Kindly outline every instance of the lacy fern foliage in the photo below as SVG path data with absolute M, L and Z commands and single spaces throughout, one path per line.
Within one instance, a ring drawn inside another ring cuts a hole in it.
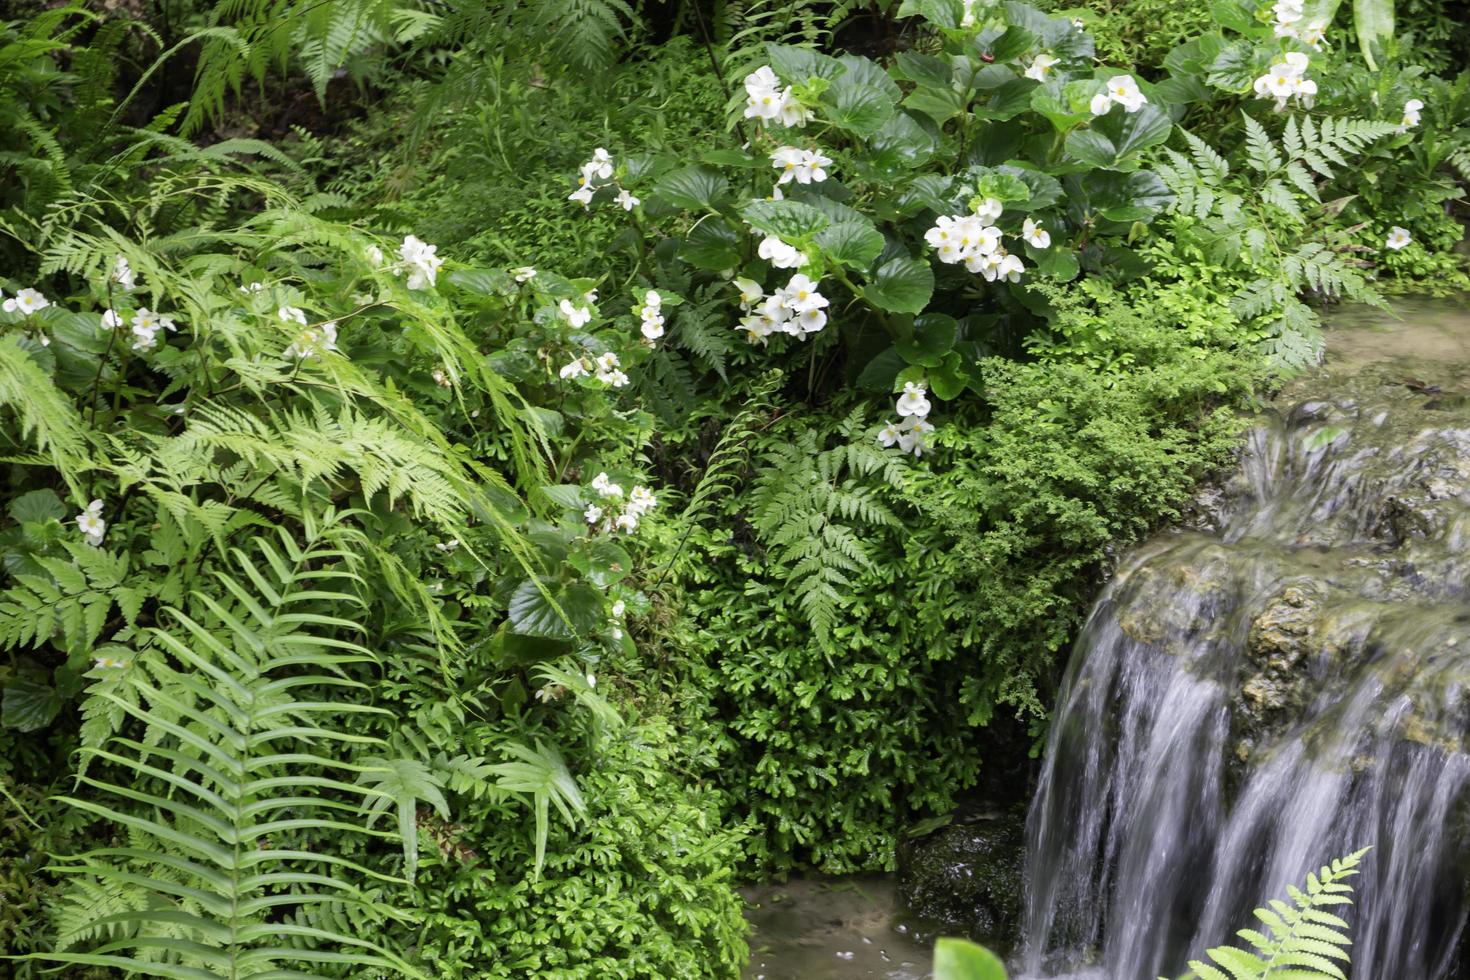
M 1290 903 L 1276 898 L 1254 912 L 1266 930 L 1244 929 L 1238 933 L 1251 947 L 1221 946 L 1206 951 L 1214 965 L 1196 960 L 1190 962 L 1191 977 L 1207 980 L 1346 980 L 1345 966 L 1350 962 L 1348 922 L 1328 909 L 1351 905 L 1352 888 L 1346 880 L 1358 874 L 1358 867 L 1368 848 L 1336 860 L 1307 877 L 1305 890 L 1292 885 L 1287 888 Z

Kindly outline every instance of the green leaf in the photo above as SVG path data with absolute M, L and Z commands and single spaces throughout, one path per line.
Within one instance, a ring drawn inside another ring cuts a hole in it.
M 884 249 L 884 237 L 868 220 L 842 221 L 832 225 L 818 233 L 814 241 L 828 257 L 841 264 L 858 269 L 867 269 L 878 257 Z
M 908 256 L 900 256 L 891 259 L 878 268 L 873 281 L 862 288 L 863 297 L 875 307 L 891 312 L 919 314 L 927 305 L 934 290 L 934 273 L 927 262 Z
M 898 18 L 920 16 L 936 26 L 948 29 L 958 29 L 963 17 L 964 10 L 961 0 L 903 0 L 897 14 Z
M 1123 222 L 1146 220 L 1157 214 L 1172 203 L 1174 196 L 1157 174 L 1145 169 L 1126 173 L 1111 171 L 1100 171 L 1074 176 L 1082 191 L 1081 195 L 1069 195 L 1068 203 L 1075 213 L 1081 208 L 1079 224 L 1085 224 L 1088 215 L 1099 215 L 1107 220 Z
M 897 77 L 920 84 L 943 88 L 951 86 L 953 78 L 953 69 L 949 62 L 941 58 L 905 50 L 896 55 L 894 73 Z
M 1216 24 L 1242 34 L 1252 34 L 1258 26 L 1255 18 L 1255 5 L 1244 0 L 1216 0 L 1211 5 L 1211 15 Z
M 3 702 L 0 706 L 0 725 L 24 732 L 36 731 L 51 723 L 61 710 L 61 700 L 55 689 L 47 684 L 24 677 L 10 682 L 4 689 Z
M 767 42 L 765 48 L 772 68 L 782 79 L 792 83 L 805 83 L 812 78 L 833 79 L 843 72 L 843 66 L 838 60 L 808 48 Z
M 894 114 L 897 101 L 881 88 L 862 82 L 846 82 L 847 74 L 838 78 L 822 96 L 826 117 L 837 127 L 859 136 L 869 136 L 877 132 Z
M 1090 127 L 1073 131 L 1066 139 L 1066 150 L 1075 159 L 1098 168 L 1117 170 L 1136 169 L 1138 153 L 1167 141 L 1173 126 L 1171 119 L 1163 110 L 1151 103 L 1146 103 L 1136 112 L 1125 112 L 1118 108 L 1095 120 Z
M 872 359 L 858 376 L 856 383 L 859 388 L 866 391 L 887 393 L 893 390 L 895 378 L 907 363 L 896 348 L 889 347 Z
M 929 117 L 937 124 L 941 125 L 965 111 L 967 103 L 964 97 L 950 85 L 936 86 L 920 84 L 902 101 L 905 107 Z
M 609 537 L 594 538 L 583 550 L 573 553 L 568 560 L 571 565 L 585 576 L 592 583 L 600 588 L 606 588 L 625 578 L 632 569 L 632 560 L 628 552 Z
M 992 953 L 975 943 L 951 938 L 939 938 L 935 947 L 933 980 L 1008 980 L 1003 963 Z
M 1037 41 L 1037 35 L 1023 27 L 1013 25 L 986 44 L 977 44 L 982 56 L 988 54 L 995 63 L 1009 62 L 1030 50 Z
M 577 635 L 594 630 L 600 622 L 601 596 L 597 590 L 585 584 L 548 582 L 543 583 L 550 596 L 550 600 L 533 579 L 527 578 L 517 587 L 509 603 L 508 618 L 511 631 L 520 635 L 557 639 L 571 639 Z
M 500 296 L 513 295 L 517 290 L 517 286 L 512 277 L 502 270 L 491 270 L 470 268 L 454 269 L 448 277 L 451 283 L 477 295 L 486 296 Z
M 1361 50 L 1369 68 L 1376 71 L 1378 66 L 1375 60 L 1375 52 L 1381 53 L 1384 45 L 1394 35 L 1394 0 L 1353 0 L 1353 18 Z
M 901 170 L 919 167 L 933 155 L 938 145 L 938 139 L 907 114 L 901 112 L 896 114 L 877 132 L 868 141 L 870 163 L 877 169 L 893 175 Z
M 693 165 L 664 176 L 653 187 L 651 193 L 675 207 L 690 210 L 712 210 L 729 194 L 729 184 L 725 177 L 711 168 L 701 165 Z
M 777 201 L 755 201 L 742 208 L 741 215 L 760 234 L 773 234 L 789 242 L 816 234 L 830 225 L 827 216 L 811 205 L 795 200 L 788 199 Z
M 1251 91 L 1254 79 L 1259 76 L 1262 65 L 1258 62 L 1254 45 L 1245 40 L 1234 40 L 1224 47 L 1207 66 L 1206 81 L 1214 87 L 1237 94 L 1243 94 Z
M 720 271 L 737 266 L 740 260 L 738 233 L 723 220 L 716 218 L 709 218 L 693 227 L 678 248 L 678 256 L 698 268 L 714 271 Z
M 50 519 L 63 520 L 67 513 L 67 508 L 55 492 L 49 489 L 42 489 L 28 492 L 13 499 L 10 504 L 8 510 L 10 517 L 19 523 L 44 523 Z
M 544 485 L 540 489 L 544 496 L 554 504 L 561 507 L 581 510 L 585 505 L 584 490 L 580 485 L 572 484 L 560 484 L 558 485 Z
M 928 367 L 937 367 L 953 347 L 957 338 L 958 324 L 955 319 L 944 314 L 932 313 L 918 316 L 913 323 L 912 333 L 907 337 L 901 337 L 895 341 L 894 347 L 907 363 Z

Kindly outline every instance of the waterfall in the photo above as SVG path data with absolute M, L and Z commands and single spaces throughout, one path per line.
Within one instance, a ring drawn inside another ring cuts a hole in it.
M 1332 399 L 1309 400 L 1268 416 L 1251 432 L 1239 471 L 1190 527 L 1156 537 L 1126 559 L 1093 610 L 1064 678 L 1028 827 L 1027 904 L 1020 967 L 1023 976 L 1147 980 L 1184 973 L 1187 959 L 1255 924 L 1250 911 L 1333 858 L 1371 844 L 1351 911 L 1353 980 L 1444 980 L 1457 975 L 1470 869 L 1470 696 L 1470 416 L 1465 400 L 1381 369 L 1348 381 Z

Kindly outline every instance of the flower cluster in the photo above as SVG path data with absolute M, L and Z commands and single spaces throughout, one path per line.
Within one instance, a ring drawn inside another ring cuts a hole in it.
M 794 180 L 800 184 L 822 183 L 828 175 L 825 168 L 831 166 L 834 160 L 815 150 L 807 150 L 792 146 L 781 146 L 772 153 L 773 166 L 780 171 L 778 186 Z
M 818 290 L 818 285 L 805 275 L 797 273 L 785 285 L 767 298 L 759 285 L 748 279 L 738 279 L 734 282 L 741 291 L 741 307 L 748 315 L 741 318 L 739 328 L 746 333 L 749 342 L 765 344 L 771 335 L 782 332 L 801 340 L 822 330 L 827 321 L 826 308 L 830 303 Z
M 1406 133 L 1408 129 L 1419 125 L 1421 119 L 1420 114 L 1425 104 L 1419 99 L 1410 99 L 1405 104 L 1402 120 L 1398 128 L 1399 133 Z
M 1318 51 L 1322 50 L 1327 24 L 1324 19 L 1305 20 L 1303 0 L 1277 0 L 1273 7 L 1275 20 L 1274 29 L 1276 36 L 1296 40 Z
M 642 517 L 656 506 L 657 499 L 648 488 L 635 485 L 624 500 L 623 488 L 618 484 L 611 482 L 607 474 L 602 471 L 591 482 L 592 489 L 596 491 L 601 503 L 588 505 L 583 515 L 588 524 L 598 526 L 605 532 L 614 530 L 629 533 L 636 530 Z
M 1107 114 L 1114 104 L 1122 105 L 1127 113 L 1138 112 L 1148 100 L 1139 88 L 1135 79 L 1130 75 L 1120 75 L 1109 79 L 1104 90 L 1093 97 L 1090 104 L 1090 111 L 1095 117 Z
M 177 325 L 171 316 L 153 311 L 144 307 L 137 310 L 130 321 L 114 310 L 107 310 L 102 316 L 102 325 L 115 330 L 129 325 L 133 339 L 132 350 L 140 352 L 152 351 L 157 347 L 160 331 L 176 332 Z
M 791 86 L 782 87 L 778 78 L 769 66 L 762 66 L 745 78 L 744 83 L 748 97 L 744 117 L 775 122 L 784 127 L 794 128 L 803 126 L 812 118 L 810 112 L 804 108 L 794 94 Z
M 603 188 L 617 186 L 619 190 L 614 201 L 626 211 L 631 211 L 641 203 L 641 199 L 622 187 L 613 179 L 614 171 L 613 159 L 605 148 L 599 147 L 594 150 L 592 158 L 581 166 L 576 189 L 567 198 L 582 204 L 584 208 L 589 210 L 594 194 Z
M 629 384 L 629 378 L 620 368 L 620 360 L 614 352 L 607 352 L 593 359 L 583 356 L 575 359 L 562 367 L 559 371 L 559 377 L 565 380 L 572 380 L 592 374 L 597 381 L 612 387 L 619 388 Z
M 443 259 L 436 255 L 437 246 L 424 243 L 415 236 L 407 235 L 398 251 L 402 266 L 408 270 L 409 274 L 407 285 L 408 289 L 422 289 L 435 286 L 437 271 L 443 264 Z
M 284 323 L 297 325 L 298 329 L 292 343 L 285 350 L 285 357 L 303 359 L 320 356 L 324 351 L 336 351 L 337 327 L 336 322 L 328 321 L 318 324 L 311 324 L 303 310 L 289 306 L 281 306 L 277 312 L 278 318 Z
M 983 275 L 986 281 L 1018 281 L 1025 267 L 1018 257 L 1007 252 L 1002 243 L 1002 232 L 989 222 L 999 218 L 1001 204 L 992 198 L 986 198 L 972 215 L 939 216 L 935 225 L 925 233 L 925 240 L 934 248 L 939 259 L 948 264 L 963 263 L 968 271 Z M 1028 220 L 1027 235 L 1040 228 Z M 1046 244 L 1037 247 L 1047 247 L 1050 243 L 1049 235 L 1040 230 Z
M 642 335 L 650 344 L 664 335 L 665 331 L 665 319 L 662 313 L 662 298 L 657 290 L 648 290 L 645 295 L 643 304 L 637 312 L 640 318 Z
M 104 539 L 106 523 L 101 516 L 103 502 L 99 499 L 94 499 L 75 519 L 76 524 L 86 539 L 87 543 L 95 547 L 100 547 Z
M 1388 249 L 1396 251 L 1400 250 L 1411 244 L 1412 238 L 1407 229 L 1399 226 L 1392 226 L 1386 240 L 1385 245 Z
M 559 309 L 572 328 L 579 328 L 585 326 L 592 318 L 593 312 L 590 304 L 578 306 L 568 299 L 562 299 L 559 304 Z
M 879 432 L 877 438 L 881 446 L 888 448 L 897 444 L 902 452 L 911 452 L 918 458 L 928 447 L 927 438 L 935 429 L 926 419 L 932 407 L 926 396 L 927 390 L 923 383 L 906 382 L 902 393 L 896 403 L 896 411 L 901 420 L 897 422 L 888 422 Z
M 1258 97 L 1276 99 L 1275 109 L 1279 112 L 1285 110 L 1290 99 L 1297 98 L 1303 108 L 1311 108 L 1318 90 L 1316 82 L 1304 76 L 1309 63 L 1308 55 L 1298 52 L 1287 52 L 1282 60 L 1272 65 L 1270 71 L 1255 80 L 1254 90 Z

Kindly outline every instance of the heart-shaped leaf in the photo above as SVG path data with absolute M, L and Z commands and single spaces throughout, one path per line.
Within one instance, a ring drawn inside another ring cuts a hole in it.
M 919 314 L 927 306 L 934 289 L 934 273 L 927 262 L 907 256 L 900 256 L 889 260 L 879 267 L 872 282 L 862 288 L 863 297 L 875 307 L 891 312 Z
M 1134 112 L 1127 112 L 1115 105 L 1108 114 L 1096 119 L 1088 128 L 1075 130 L 1066 139 L 1065 148 L 1073 158 L 1097 168 L 1116 170 L 1136 170 L 1138 155 L 1144 150 L 1162 143 L 1168 139 L 1174 123 L 1164 111 L 1152 103 L 1146 103 Z

